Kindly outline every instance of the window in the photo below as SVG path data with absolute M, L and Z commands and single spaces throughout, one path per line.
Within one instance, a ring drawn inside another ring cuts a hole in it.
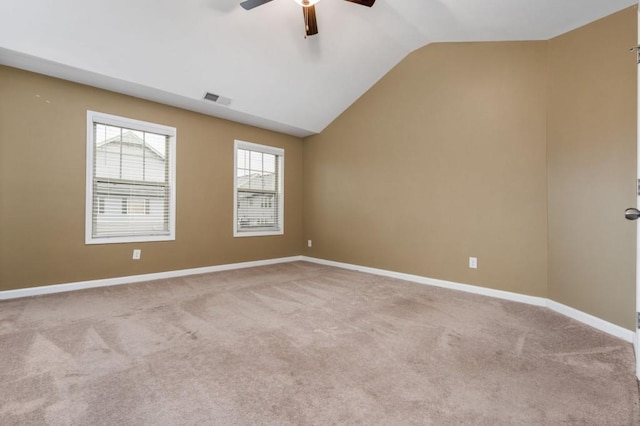
M 284 231 L 283 214 L 284 201 L 283 186 L 284 160 L 284 149 L 277 148 L 240 141 L 235 141 L 234 214 L 234 237 L 249 236 L 282 235 Z
M 127 201 L 127 205 L 126 214 L 131 215 L 140 215 L 149 214 L 149 200 L 142 198 L 128 198 Z
M 100 113 L 87 111 L 87 186 L 86 209 L 86 244 L 175 240 L 175 154 L 176 132 L 174 128 Z

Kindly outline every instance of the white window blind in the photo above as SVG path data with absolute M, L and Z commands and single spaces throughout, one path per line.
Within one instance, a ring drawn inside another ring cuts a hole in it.
M 284 167 L 284 149 L 235 140 L 234 215 L 234 236 L 247 236 L 278 235 L 283 234 L 284 224 L 283 220 L 284 204 L 283 181 Z
M 87 182 L 87 244 L 171 240 L 175 239 L 175 147 L 176 133 L 175 128 L 88 111 Z

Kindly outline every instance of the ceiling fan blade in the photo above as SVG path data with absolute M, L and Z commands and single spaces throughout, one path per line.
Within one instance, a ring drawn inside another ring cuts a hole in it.
M 303 7 L 303 11 L 305 19 L 306 33 L 307 37 L 308 36 L 314 35 L 318 33 L 317 21 L 316 17 L 315 6 L 311 5 L 312 6 Z
M 262 5 L 271 1 L 273 0 L 247 0 L 241 3 L 240 2 L 240 6 L 244 8 L 245 10 L 249 10 Z
M 358 4 L 369 7 L 372 7 L 375 2 L 375 0 L 346 0 L 346 1 Z

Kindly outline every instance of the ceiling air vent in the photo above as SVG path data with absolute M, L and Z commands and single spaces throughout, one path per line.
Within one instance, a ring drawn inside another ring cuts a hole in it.
M 206 92 L 203 98 L 203 99 L 222 105 L 227 106 L 231 103 L 231 99 L 208 92 Z

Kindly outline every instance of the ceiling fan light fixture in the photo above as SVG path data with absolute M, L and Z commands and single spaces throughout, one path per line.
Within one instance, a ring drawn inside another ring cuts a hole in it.
M 320 0 L 293 0 L 301 6 L 303 7 L 307 7 L 315 5 Z

